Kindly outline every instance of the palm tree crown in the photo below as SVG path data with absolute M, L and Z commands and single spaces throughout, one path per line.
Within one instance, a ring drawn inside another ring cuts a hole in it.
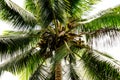
M 91 47 L 91 44 L 87 44 L 93 40 L 93 38 L 98 38 L 104 36 L 104 35 L 111 36 L 111 32 L 112 34 L 112 38 L 113 38 L 118 34 L 114 34 L 119 30 L 120 22 L 119 24 L 120 18 L 120 6 L 116 6 L 115 8 L 106 10 L 101 12 L 96 15 L 100 17 L 95 16 L 88 18 L 83 19 L 82 16 L 86 11 L 91 10 L 92 6 L 93 5 L 99 2 L 99 0 L 25 0 L 25 9 L 22 8 L 10 0 L 0 0 L 0 18 L 5 21 L 10 22 L 13 26 L 13 27 L 18 29 L 18 31 L 13 31 L 5 32 L 5 34 L 4 35 L 0 37 L 0 51 L 1 59 L 5 58 L 5 60 L 9 55 L 10 60 L 7 61 L 0 65 L 0 73 L 5 70 L 10 71 L 14 73 L 21 74 L 21 80 L 61 80 L 65 78 L 65 79 L 70 80 L 106 80 L 118 80 L 120 79 L 119 66 L 120 64 L 110 56 L 106 54 L 96 50 Z M 83 39 L 83 36 L 85 36 L 85 39 Z M 76 70 L 79 69 L 78 71 Z

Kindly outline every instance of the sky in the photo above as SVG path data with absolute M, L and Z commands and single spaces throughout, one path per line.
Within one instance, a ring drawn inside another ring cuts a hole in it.
M 93 6 L 95 8 L 85 17 L 91 16 L 97 13 L 102 10 L 108 9 L 109 8 L 113 8 L 115 6 L 120 4 L 120 0 L 100 0 L 102 1 L 98 4 Z
M 101 2 L 97 5 L 94 6 L 94 10 L 88 13 L 90 14 L 84 17 L 86 17 L 91 16 L 97 13 L 101 10 L 104 10 L 108 8 L 112 7 L 116 5 L 119 5 L 120 4 L 120 0 L 101 0 Z M 119 42 L 120 44 L 119 40 L 120 40 L 118 37 L 116 40 L 115 46 L 111 47 L 113 48 L 109 48 L 107 47 L 103 48 L 104 46 L 105 45 L 99 40 L 99 43 L 102 43 L 103 45 L 99 46 L 96 47 L 95 45 L 94 47 L 98 48 L 97 49 L 102 51 L 108 53 L 114 57 L 115 59 L 120 60 L 120 53 L 119 55 L 120 51 L 119 49 L 120 47 Z M 0 80 L 19 80 L 17 79 L 19 78 L 14 75 L 6 71 L 7 72 L 3 72 L 5 73 L 0 77 Z M 2 34 L 4 30 L 12 30 L 14 29 L 10 27 L 13 27 L 9 24 L 5 22 L 1 21 L 0 22 L 0 36 Z M 19 4 L 19 6 L 23 7 L 23 4 L 24 0 L 11 0 L 13 1 L 18 4 Z M 106 38 L 106 40 L 105 41 L 110 39 L 111 38 Z M 113 53 L 114 51 L 114 55 Z
M 0 80 L 19 80 L 19 77 L 12 74 L 12 73 L 5 71 L 0 78 Z

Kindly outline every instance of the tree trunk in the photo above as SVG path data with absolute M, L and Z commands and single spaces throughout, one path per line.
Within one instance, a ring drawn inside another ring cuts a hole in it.
M 55 80 L 62 80 L 62 69 L 61 62 L 59 62 L 55 64 Z

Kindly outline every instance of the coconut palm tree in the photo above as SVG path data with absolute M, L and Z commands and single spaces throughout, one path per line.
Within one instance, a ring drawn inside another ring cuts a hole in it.
M 91 10 L 92 6 L 98 2 L 98 0 L 25 0 L 25 10 L 10 0 L 0 0 L 0 18 L 5 21 L 11 23 L 13 27 L 18 29 L 17 31 L 13 31 L 5 32 L 5 34 L 0 37 L 0 50 L 1 60 L 8 59 L 4 63 L 0 65 L 0 73 L 6 70 L 14 73 L 21 74 L 21 80 L 29 80 L 65 80 L 120 80 L 119 66 L 120 68 L 120 63 L 110 56 L 92 48 L 92 45 L 88 42 L 92 42 L 94 38 L 103 38 L 104 35 L 110 36 L 114 39 L 117 34 L 116 34 L 119 30 L 120 22 L 119 24 L 120 16 L 119 18 L 120 12 L 120 6 L 116 6 L 115 8 L 102 11 L 96 15 L 88 18 L 82 18 L 82 15 L 87 11 Z M 85 36 L 85 39 L 82 37 Z M 109 43 L 104 44 L 108 45 Z

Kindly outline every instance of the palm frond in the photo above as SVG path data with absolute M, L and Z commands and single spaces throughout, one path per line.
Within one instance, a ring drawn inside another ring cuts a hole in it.
M 95 48 L 99 48 L 99 41 L 101 44 L 100 46 L 103 46 L 105 48 L 106 47 L 107 48 L 108 47 L 112 47 L 116 45 L 117 42 L 118 44 L 120 36 L 119 29 L 113 28 L 104 28 L 106 29 L 101 29 L 90 32 L 87 33 L 87 37 L 86 37 L 88 41 L 88 43 L 91 47 Z
M 0 37 L 0 46 L 1 44 L 0 48 L 0 52 L 1 54 L 12 53 L 18 50 L 25 50 L 23 49 L 29 47 L 30 49 L 30 43 L 32 47 L 32 45 L 37 39 L 37 37 L 35 36 L 32 37 L 32 35 L 23 35 L 25 36 L 21 35 L 23 36 L 16 36 L 18 37 L 14 36 L 11 36 L 7 37 L 9 36 L 6 37 L 2 36 L 4 37 Z
M 16 37 L 21 36 L 29 35 L 34 37 L 39 36 L 42 34 L 43 30 L 33 30 L 35 29 L 29 31 L 17 30 L 5 30 L 1 36 L 2 37 L 8 37 L 9 38 L 11 36 L 18 36 Z
M 93 4 L 97 1 L 99 0 L 91 0 L 87 1 L 81 0 L 74 0 L 76 1 L 70 0 L 59 0 L 61 1 L 57 0 L 53 0 L 49 1 L 45 0 L 40 0 L 39 3 L 40 1 L 40 6 L 41 6 L 40 10 L 40 14 L 41 20 L 43 27 L 45 27 L 49 25 L 53 20 L 57 20 L 62 23 L 66 23 L 65 22 L 66 17 L 70 17 L 72 16 L 73 18 L 74 14 L 76 16 L 80 15 L 78 16 L 81 17 L 81 14 L 79 13 L 83 13 L 86 9 L 87 10 L 86 6 L 87 7 Z
M 117 34 L 120 30 L 120 29 L 114 28 L 100 28 L 102 29 L 92 31 L 87 33 L 87 32 L 84 34 L 89 35 L 96 37 L 106 35 L 110 36 L 114 35 L 112 36 L 116 35 L 117 37 Z M 110 35 L 108 34 L 113 33 Z
M 106 39 L 107 41 L 107 38 L 104 38 L 105 37 L 105 36 L 110 38 L 108 42 L 110 45 L 115 43 L 112 41 L 118 38 L 117 37 L 119 38 L 119 33 L 120 29 L 116 28 L 101 28 L 101 29 L 88 32 L 83 32 L 84 35 L 86 35 L 86 41 L 87 39 L 88 43 L 92 43 L 94 39 L 96 41 L 103 38 L 105 39 L 104 40 Z M 88 44 L 91 45 L 93 44 Z M 94 41 L 94 43 L 95 43 L 95 42 Z M 103 41 L 103 42 L 104 42 L 104 41 Z
M 69 67 L 70 71 L 69 69 L 70 73 L 69 71 L 70 77 L 69 75 L 70 79 L 71 80 L 80 80 L 80 78 L 78 74 L 77 75 L 76 71 L 73 66 L 77 64 L 74 62 L 78 61 L 75 59 L 75 56 L 69 55 Z
M 115 68 L 115 66 L 113 66 L 110 62 L 102 60 L 100 60 L 98 56 L 93 55 L 93 53 L 89 52 L 84 54 L 83 53 L 82 59 L 84 62 L 86 68 L 89 72 L 89 76 L 90 74 L 92 78 L 92 80 L 102 80 L 100 79 L 105 80 L 119 80 L 120 78 L 119 69 Z
M 75 60 L 76 56 L 78 59 L 81 59 L 82 55 L 85 53 L 87 53 L 85 52 L 91 48 L 87 45 L 85 43 L 83 46 L 79 45 L 75 45 L 77 44 L 73 45 L 70 47 L 70 48 L 72 52 L 71 56 L 72 54 L 74 57 L 73 56 L 73 61 L 74 61 L 78 60 L 77 59 Z M 71 57 L 71 59 L 72 59 L 72 58 Z
M 27 35 L 25 34 L 29 32 L 21 31 L 15 31 L 11 30 L 7 30 L 5 31 L 4 31 L 2 36 L 7 36 L 5 37 L 9 36 L 7 37 L 11 36 L 15 36 L 22 35 Z
M 119 19 L 120 15 L 118 14 L 114 14 L 110 13 L 112 14 L 107 14 L 100 17 L 90 22 L 85 24 L 84 26 L 84 30 L 82 31 L 91 31 L 98 30 L 102 28 L 119 28 L 120 24 L 119 23 L 120 17 Z
M 70 79 L 73 80 L 80 80 L 79 76 L 76 72 L 72 65 L 70 65 Z
M 65 5 L 69 3 L 65 0 L 60 0 L 62 1 L 56 0 L 48 0 L 50 1 L 46 0 L 41 0 L 39 1 L 40 3 L 40 16 L 42 24 L 43 27 L 47 27 L 53 20 L 57 20 L 61 22 L 65 22 L 63 21 L 64 19 L 64 14 L 63 16 L 64 12 L 64 6 L 67 6 Z
M 88 1 L 82 0 L 68 0 L 70 4 L 69 8 L 70 8 L 68 11 L 71 16 L 77 17 L 81 17 L 81 14 L 82 16 L 84 12 L 92 8 L 92 5 L 94 5 L 100 0 L 86 0 Z
M 45 80 L 47 77 L 49 73 L 48 67 L 49 68 L 50 67 L 49 64 L 46 64 L 50 61 L 46 59 L 50 58 L 48 57 L 50 56 L 43 55 L 46 53 L 44 49 L 45 48 L 42 48 L 38 51 L 34 50 L 37 52 L 33 53 L 32 53 L 24 58 L 24 60 L 23 58 L 20 60 L 19 61 L 23 60 L 22 61 L 25 60 L 27 60 L 23 62 L 27 62 L 26 66 L 24 67 L 23 65 L 23 71 L 21 73 L 21 80 L 25 80 L 26 78 L 26 80 L 31 79 L 29 80 L 34 80 L 39 79 L 37 80 L 41 79 Z M 27 75 L 24 75 L 25 74 Z
M 115 59 L 113 57 L 105 53 L 103 53 L 97 50 L 93 49 L 94 53 L 101 55 L 110 59 Z
M 36 14 L 36 9 L 37 11 L 36 7 L 37 7 L 35 3 L 35 0 L 25 0 L 25 7 L 26 9 L 34 14 Z M 39 4 L 38 2 L 37 4 Z
M 99 17 L 97 17 L 93 16 L 93 19 L 89 20 L 87 21 L 89 22 L 85 22 L 85 25 L 83 22 L 83 28 L 84 26 L 83 31 L 91 31 L 98 30 L 102 28 L 119 28 L 120 24 L 119 25 L 120 17 L 120 9 L 119 11 L 120 6 L 118 6 L 116 7 L 115 8 L 106 10 L 105 12 L 103 11 L 96 15 Z
M 21 29 L 19 28 L 24 29 L 29 29 L 34 28 L 36 24 L 36 20 L 34 16 L 30 13 L 25 10 L 14 3 L 10 0 L 0 0 L 0 15 L 1 19 L 5 20 L 6 21 L 11 22 L 15 27 Z
M 106 53 L 103 53 L 97 50 L 93 50 L 94 54 L 104 58 L 107 60 L 111 63 L 115 65 L 117 67 L 115 68 L 120 68 L 120 61 L 117 60 L 112 57 Z
M 29 68 L 29 72 L 32 73 L 33 73 L 33 72 L 36 68 L 36 66 L 37 68 L 39 64 L 43 62 L 44 58 L 43 60 L 43 57 L 39 54 L 43 52 L 39 51 L 38 51 L 34 48 L 30 49 L 31 50 L 24 52 L 26 53 L 22 53 L 14 57 L 8 61 L 7 61 L 4 63 L 0 65 L 0 72 L 5 71 L 3 70 L 7 70 L 14 73 L 20 73 L 23 69 L 28 68 Z
M 55 67 L 53 63 L 52 65 L 52 69 L 50 69 L 50 73 L 48 75 L 45 80 L 55 80 L 55 72 L 54 67 Z
M 51 60 L 51 58 L 49 58 L 45 61 L 46 62 L 42 64 L 38 66 L 38 67 L 30 77 L 29 79 L 32 80 L 54 80 L 55 78 L 55 63 L 53 63 L 49 60 Z
M 68 47 L 69 47 L 73 44 L 69 43 L 65 43 L 67 44 L 64 44 L 58 48 L 56 49 L 54 59 L 55 63 L 61 61 L 63 59 L 71 52 Z
M 39 62 L 38 67 L 37 65 L 34 69 L 29 66 L 26 66 L 28 67 L 24 69 L 21 74 L 20 80 L 46 80 L 47 75 L 48 77 L 49 72 L 48 68 L 45 64 L 44 66 L 45 62 L 44 61 L 40 63 Z
M 31 76 L 29 80 L 45 80 L 47 76 L 48 72 L 49 71 L 44 69 L 45 67 L 46 66 L 42 66 L 40 65 L 36 70 L 32 76 Z

